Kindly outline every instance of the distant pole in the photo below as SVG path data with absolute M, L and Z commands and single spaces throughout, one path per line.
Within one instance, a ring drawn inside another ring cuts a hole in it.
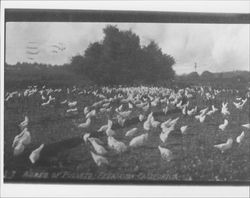
M 194 69 L 195 67 L 195 73 L 197 69 L 197 63 L 195 61 Z

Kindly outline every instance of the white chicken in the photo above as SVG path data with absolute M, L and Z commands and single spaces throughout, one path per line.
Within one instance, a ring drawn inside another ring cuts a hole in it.
M 108 146 L 113 149 L 118 153 L 121 153 L 126 151 L 127 150 L 127 146 L 122 142 L 118 141 L 113 137 L 108 137 Z
M 187 110 L 187 114 L 190 116 L 195 115 L 197 112 L 197 106 L 192 109 L 190 110 Z
M 211 116 L 214 112 L 215 111 L 211 110 L 207 112 L 206 115 Z
M 243 131 L 238 137 L 237 135 L 236 142 L 240 144 L 240 142 L 241 144 L 245 136 L 245 132 Z
M 170 125 L 171 119 L 172 118 L 169 119 L 166 121 L 162 123 L 161 122 L 161 127 L 162 129 L 168 127 L 172 126 Z
M 173 158 L 172 150 L 171 152 L 169 149 L 161 147 L 162 146 L 158 146 L 158 148 L 160 152 L 162 159 L 167 161 L 170 162 Z
M 86 115 L 89 111 L 89 107 L 87 105 L 84 109 L 84 115 Z
M 225 130 L 228 125 L 228 123 L 229 123 L 227 119 L 224 119 L 224 123 L 220 125 L 219 126 L 219 130 L 220 128 L 223 132 Z
M 115 131 L 111 128 L 113 124 L 114 123 L 110 120 L 108 120 L 108 122 L 107 126 L 108 126 L 106 130 L 107 131 L 105 131 L 107 136 L 114 136 L 115 135 Z
M 229 103 L 224 103 L 223 101 L 222 106 L 221 112 L 224 116 L 229 115 L 230 115 L 230 113 L 227 106 L 228 104 Z
M 23 120 L 19 125 L 20 129 L 22 130 L 28 126 L 29 120 L 28 116 L 25 116 L 24 122 Z
M 88 139 L 91 143 L 97 154 L 103 155 L 107 154 L 107 150 L 102 146 L 98 144 L 94 138 L 88 138 Z
M 149 103 L 148 104 L 142 107 L 142 109 L 145 113 L 146 112 L 148 111 L 150 106 Z
M 100 132 L 104 132 L 108 129 L 108 125 L 106 124 L 102 126 L 96 131 Z
M 15 137 L 12 144 L 12 148 L 14 148 L 19 142 L 21 137 L 23 136 L 24 131 L 24 129 L 21 133 L 16 136 Z
M 163 128 L 161 133 L 160 134 L 160 138 L 163 143 L 165 143 L 166 142 L 168 137 L 171 131 L 172 132 L 174 129 L 174 127 L 172 126 L 168 127 L 165 127 Z
M 22 136 L 21 136 L 19 141 L 25 146 L 29 145 L 31 142 L 31 134 L 30 133 L 27 129 L 26 127 L 24 130 L 24 132 Z
M 133 106 L 129 101 L 128 105 L 129 109 L 133 109 Z
M 125 111 L 117 113 L 121 116 L 121 117 L 125 119 L 129 117 L 131 115 L 132 111 L 130 109 L 129 111 Z
M 90 137 L 90 133 L 86 133 L 83 135 L 83 139 L 86 144 L 89 137 Z
M 180 129 L 180 130 L 182 134 L 186 134 L 188 126 L 186 124 L 184 127 L 183 125 Z
M 123 105 L 121 105 L 118 107 L 118 111 L 120 111 L 121 112 L 123 108 Z
M 79 128 L 88 128 L 89 127 L 91 123 L 91 119 L 89 118 L 86 120 L 87 121 L 78 125 Z
M 164 110 L 162 110 L 164 114 L 167 114 L 169 110 L 168 104 L 165 108 L 162 109 Z
M 48 101 L 41 104 L 42 106 L 46 106 L 50 104 L 50 100 L 48 100 Z
M 72 113 L 70 112 L 74 113 L 78 112 L 78 109 L 76 108 L 70 108 L 72 109 L 67 109 L 66 112 L 68 113 Z
M 233 139 L 231 138 L 229 138 L 226 143 L 218 144 L 219 145 L 214 145 L 214 147 L 218 149 L 223 153 L 227 150 L 231 148 L 233 143 Z
M 234 105 L 237 109 L 242 110 L 244 105 L 244 103 L 238 102 L 240 103 L 233 102 Z
M 242 127 L 249 129 L 250 129 L 250 123 L 246 124 L 243 124 Z
M 31 137 L 30 133 L 27 129 L 26 127 L 20 134 L 15 137 L 13 142 L 12 147 L 14 147 L 18 144 L 20 143 L 24 145 L 25 146 L 26 146 L 31 143 Z
M 143 121 L 145 116 L 141 114 L 139 116 L 139 121 L 142 122 Z
M 175 126 L 176 125 L 178 120 L 179 120 L 180 117 L 178 117 L 176 118 L 172 120 L 171 120 L 169 124 L 171 125 L 169 126 Z
M 121 116 L 118 115 L 117 120 L 118 124 L 123 127 L 125 123 L 126 119 Z
M 95 116 L 96 116 L 96 110 L 95 109 L 93 110 L 88 113 L 87 112 L 86 118 L 89 119 L 87 118 L 91 118 Z
M 212 106 L 212 110 L 214 113 L 218 111 L 218 107 L 217 109 L 213 104 Z
M 201 114 L 200 115 L 196 115 L 195 117 L 198 121 L 199 120 L 200 123 L 203 123 L 205 121 L 206 115 L 205 113 L 205 115 Z
M 157 128 L 161 123 L 158 121 L 154 120 L 154 119 L 153 115 L 150 120 L 151 124 L 150 124 L 153 128 Z
M 147 118 L 147 119 L 143 124 L 143 128 L 148 131 L 151 129 L 152 125 L 151 124 L 151 120 L 153 116 L 153 113 L 150 113 Z
M 131 147 L 139 147 L 143 145 L 144 145 L 148 138 L 148 133 L 144 134 L 143 134 L 133 138 L 130 142 L 129 145 Z
M 104 156 L 98 155 L 96 154 L 91 151 L 91 154 L 94 161 L 98 166 L 101 166 L 103 164 L 108 164 L 108 162 L 107 158 L 103 157 Z
M 30 154 L 29 158 L 32 164 L 33 164 L 39 160 L 40 156 L 40 154 L 43 148 L 44 148 L 44 144 L 42 144 Z
M 130 129 L 130 130 L 126 132 L 125 136 L 127 137 L 131 137 L 135 135 L 138 129 L 139 128 L 134 128 Z
M 71 108 L 76 106 L 77 105 L 77 101 L 72 101 L 74 102 L 68 102 L 68 106 Z
M 67 102 L 67 100 L 63 100 L 65 101 L 60 102 L 60 104 L 66 104 Z
M 201 116 L 202 115 L 206 114 L 206 112 L 207 112 L 209 108 L 207 107 L 201 110 L 200 111 Z
M 25 146 L 20 142 L 18 142 L 15 146 L 13 153 L 14 156 L 18 156 L 18 155 L 22 154 L 25 149 Z

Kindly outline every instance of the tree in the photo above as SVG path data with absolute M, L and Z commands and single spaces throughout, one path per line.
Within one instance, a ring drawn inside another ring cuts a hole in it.
M 214 79 L 214 77 L 213 73 L 212 73 L 208 71 L 204 71 L 201 75 L 201 79 L 207 80 L 211 80 L 213 77 Z
M 84 71 L 85 67 L 84 69 L 84 63 L 83 65 L 84 60 L 83 56 L 79 55 L 75 55 L 77 56 L 72 57 L 71 62 L 71 66 L 73 70 L 77 72 L 81 72 Z
M 190 80 L 198 80 L 199 78 L 199 74 L 196 72 L 192 72 L 186 76 L 188 77 L 187 78 Z
M 99 84 L 125 84 L 132 83 L 136 81 L 148 82 L 153 83 L 162 80 L 166 80 L 173 79 L 175 73 L 172 67 L 175 63 L 174 58 L 169 55 L 163 53 L 157 44 L 152 41 L 147 46 L 141 47 L 140 42 L 140 38 L 130 30 L 128 31 L 121 31 L 115 26 L 107 26 L 103 31 L 105 36 L 103 40 L 100 42 L 91 43 L 85 51 L 84 56 L 80 57 L 73 57 L 71 63 L 74 66 L 71 68 L 77 72 L 81 72 L 87 75 L 90 79 Z

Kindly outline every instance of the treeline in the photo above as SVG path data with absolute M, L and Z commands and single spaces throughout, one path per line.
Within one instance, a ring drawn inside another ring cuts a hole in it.
M 4 82 L 5 89 L 12 89 L 27 88 L 27 86 L 34 85 L 41 86 L 46 85 L 50 87 L 59 87 L 66 86 L 64 87 L 72 86 L 76 84 L 83 84 L 87 85 L 91 83 L 86 77 L 82 79 L 82 75 L 78 75 L 69 70 L 69 66 L 70 65 L 66 64 L 62 66 L 54 65 L 49 65 L 37 63 L 18 63 L 14 65 L 9 65 L 5 62 L 4 77 L 5 77 Z
M 10 89 L 25 88 L 30 85 L 36 85 L 41 86 L 46 85 L 50 87 L 57 87 L 78 85 L 85 86 L 94 85 L 95 83 L 88 79 L 88 77 L 80 72 L 79 74 L 71 70 L 72 64 L 66 64 L 62 66 L 50 65 L 35 63 L 18 63 L 14 65 L 5 64 L 5 76 L 5 89 Z M 154 85 L 165 86 L 173 86 L 177 85 L 181 87 L 185 87 L 191 85 L 210 85 L 219 88 L 219 87 L 224 88 L 222 87 L 236 88 L 247 87 L 247 85 L 250 81 L 250 72 L 246 71 L 235 71 L 229 72 L 213 73 L 208 71 L 204 71 L 200 76 L 197 72 L 193 72 L 185 75 L 176 75 L 174 80 L 170 83 L 165 84 L 163 83 L 153 83 Z M 150 83 L 144 81 L 143 85 L 150 85 Z M 127 81 L 126 85 L 131 85 L 131 83 Z M 133 84 L 136 85 L 141 85 L 139 84 Z
M 76 73 L 80 73 L 89 77 L 89 79 L 98 84 L 105 85 L 127 84 L 140 83 L 155 83 L 163 81 L 169 81 L 174 79 L 175 73 L 172 67 L 175 63 L 174 58 L 168 54 L 164 54 L 156 43 L 152 41 L 146 46 L 141 46 L 139 37 L 131 31 L 121 31 L 115 26 L 108 26 L 103 29 L 104 35 L 103 41 L 91 43 L 85 51 L 84 55 L 74 56 L 71 61 L 70 69 Z
M 176 76 L 175 83 L 180 85 L 181 86 L 185 87 L 187 85 L 207 85 L 218 88 L 233 88 L 238 89 L 247 88 L 247 84 L 249 84 L 250 82 L 250 72 L 248 71 L 237 71 L 223 72 L 213 73 L 209 71 L 205 71 L 199 75 L 197 72 L 192 72 L 188 74 Z

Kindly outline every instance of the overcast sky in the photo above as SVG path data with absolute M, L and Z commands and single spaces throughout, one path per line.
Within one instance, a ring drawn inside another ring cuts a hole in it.
M 8 22 L 6 26 L 6 62 L 13 65 L 17 62 L 30 62 L 33 60 L 27 59 L 33 57 L 35 62 L 54 64 L 63 64 L 69 62 L 70 58 L 77 54 L 83 54 L 89 43 L 102 40 L 104 35 L 102 29 L 108 24 L 112 24 L 123 30 L 131 30 L 140 36 L 141 45 L 146 45 L 152 40 L 156 41 L 164 53 L 170 54 L 176 59 L 176 63 L 174 67 L 175 71 L 179 74 L 188 73 L 194 71 L 194 62 L 197 62 L 198 67 L 197 70 L 200 73 L 205 70 L 214 72 L 238 70 L 249 70 L 249 25 L 231 24 L 163 24 L 141 23 L 82 23 L 62 22 L 58 23 L 54 22 Z M 51 46 L 59 43 L 66 49 L 57 53 L 51 52 L 55 49 Z M 28 55 L 26 51 L 39 52 L 37 55 Z M 38 48 L 37 50 L 27 49 L 27 47 Z M 27 43 L 29 42 L 37 42 L 35 43 Z

